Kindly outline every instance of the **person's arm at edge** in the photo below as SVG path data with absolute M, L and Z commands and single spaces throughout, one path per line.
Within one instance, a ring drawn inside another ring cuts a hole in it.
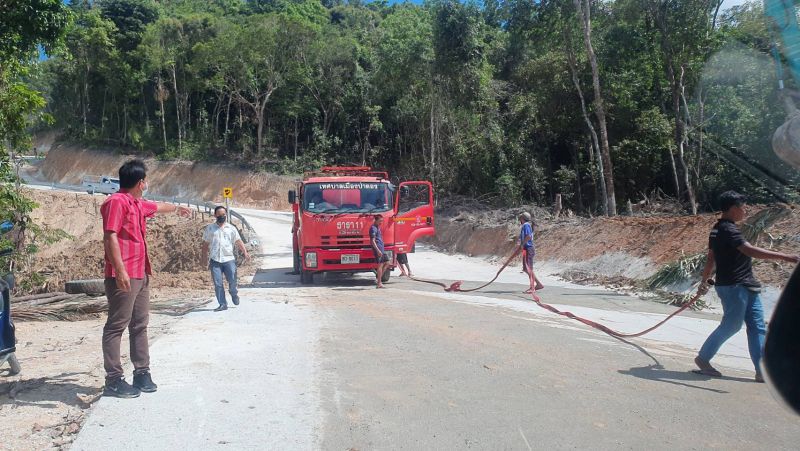
M 249 260 L 250 256 L 246 248 L 246 247 L 241 239 L 238 239 L 235 243 L 235 244 L 240 250 L 244 257 L 245 261 Z
M 209 247 L 210 249 L 209 242 L 205 241 L 202 243 L 201 252 L 201 261 L 203 265 L 207 266 L 209 262 Z
M 153 202 L 157 207 L 155 213 L 160 214 L 177 212 L 179 215 L 186 216 L 191 214 L 191 210 L 185 207 L 167 203 Z
M 752 258 L 784 261 L 790 263 L 796 263 L 800 262 L 800 256 L 794 255 L 790 255 L 772 251 L 751 245 L 748 241 L 736 248 L 741 253 Z
M 370 240 L 371 246 L 375 253 L 379 254 L 383 254 L 382 253 L 378 247 L 376 241 L 376 235 L 373 235 L 371 232 L 370 234 Z

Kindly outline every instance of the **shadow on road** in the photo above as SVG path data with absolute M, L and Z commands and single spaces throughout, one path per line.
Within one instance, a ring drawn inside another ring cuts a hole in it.
M 641 367 L 633 367 L 628 370 L 618 370 L 620 374 L 632 376 L 639 378 L 692 388 L 708 391 L 720 394 L 725 394 L 730 392 L 722 390 L 690 384 L 682 381 L 696 382 L 705 381 L 712 379 L 711 377 L 691 372 L 667 370 L 654 356 L 641 346 L 625 339 L 617 337 L 612 337 L 619 341 L 635 348 L 655 363 Z M 744 381 L 746 379 L 734 378 L 723 378 L 723 379 Z
M 294 287 L 300 285 L 300 281 L 299 276 L 292 273 L 292 268 L 273 268 L 271 269 L 258 269 L 250 283 L 244 284 L 240 284 L 238 288 L 281 288 Z
M 620 374 L 632 376 L 639 378 L 692 388 L 720 394 L 725 394 L 729 393 L 728 391 L 695 385 L 681 381 L 709 381 L 711 377 L 685 371 L 678 371 L 668 370 L 660 365 L 650 365 L 642 367 L 633 367 L 628 370 L 618 370 Z
M 653 364 L 643 367 L 634 367 L 627 370 L 618 370 L 620 374 L 628 375 L 640 378 L 689 387 L 713 392 L 723 394 L 730 393 L 724 390 L 720 390 L 684 383 L 679 381 L 706 381 L 714 379 L 718 379 L 739 382 L 746 382 L 755 383 L 753 379 L 744 378 L 738 377 L 724 376 L 716 378 L 691 371 L 686 372 L 682 371 L 674 371 L 665 369 L 661 363 L 651 354 L 645 349 L 639 345 L 618 337 L 612 337 L 622 342 L 635 348 L 648 357 L 653 360 Z
M 259 269 L 253 277 L 252 282 L 245 284 L 240 284 L 238 288 L 289 288 L 302 286 L 307 287 L 323 287 L 342 290 L 358 287 L 364 287 L 374 285 L 374 278 L 357 277 L 348 273 L 332 273 L 316 274 L 314 277 L 314 283 L 310 285 L 301 285 L 299 274 L 294 274 L 292 268 L 287 267 L 285 268 Z
M 33 405 L 44 408 L 58 408 L 58 402 L 73 406 L 85 407 L 84 402 L 77 396 L 80 394 L 86 396 L 93 396 L 100 392 L 99 387 L 82 385 L 78 383 L 80 379 L 76 376 L 88 375 L 90 372 L 78 372 L 74 373 L 64 373 L 51 377 L 46 377 L 31 379 L 22 379 L 18 381 L 8 382 L 0 384 L 0 393 L 8 396 L 0 396 L 0 408 L 6 404 L 17 405 Z

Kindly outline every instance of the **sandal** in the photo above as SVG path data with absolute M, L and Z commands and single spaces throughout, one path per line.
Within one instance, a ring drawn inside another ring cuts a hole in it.
M 695 364 L 697 365 L 700 370 L 694 372 L 704 375 L 714 377 L 722 377 L 722 374 L 712 366 L 710 363 L 703 360 L 698 356 L 694 360 Z

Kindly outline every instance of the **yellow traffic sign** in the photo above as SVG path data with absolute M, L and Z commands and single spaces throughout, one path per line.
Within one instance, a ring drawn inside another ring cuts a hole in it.
M 223 190 L 223 197 L 227 199 L 229 199 L 233 197 L 233 189 L 230 187 L 224 187 Z

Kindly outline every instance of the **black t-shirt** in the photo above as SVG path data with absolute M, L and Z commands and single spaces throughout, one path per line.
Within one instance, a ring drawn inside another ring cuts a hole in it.
M 737 248 L 747 242 L 734 222 L 726 219 L 720 219 L 715 225 L 709 236 L 709 248 L 713 251 L 716 264 L 716 285 L 726 286 L 739 284 L 751 287 L 756 287 L 760 286 L 759 282 L 755 279 L 752 268 L 752 258 L 740 252 Z

